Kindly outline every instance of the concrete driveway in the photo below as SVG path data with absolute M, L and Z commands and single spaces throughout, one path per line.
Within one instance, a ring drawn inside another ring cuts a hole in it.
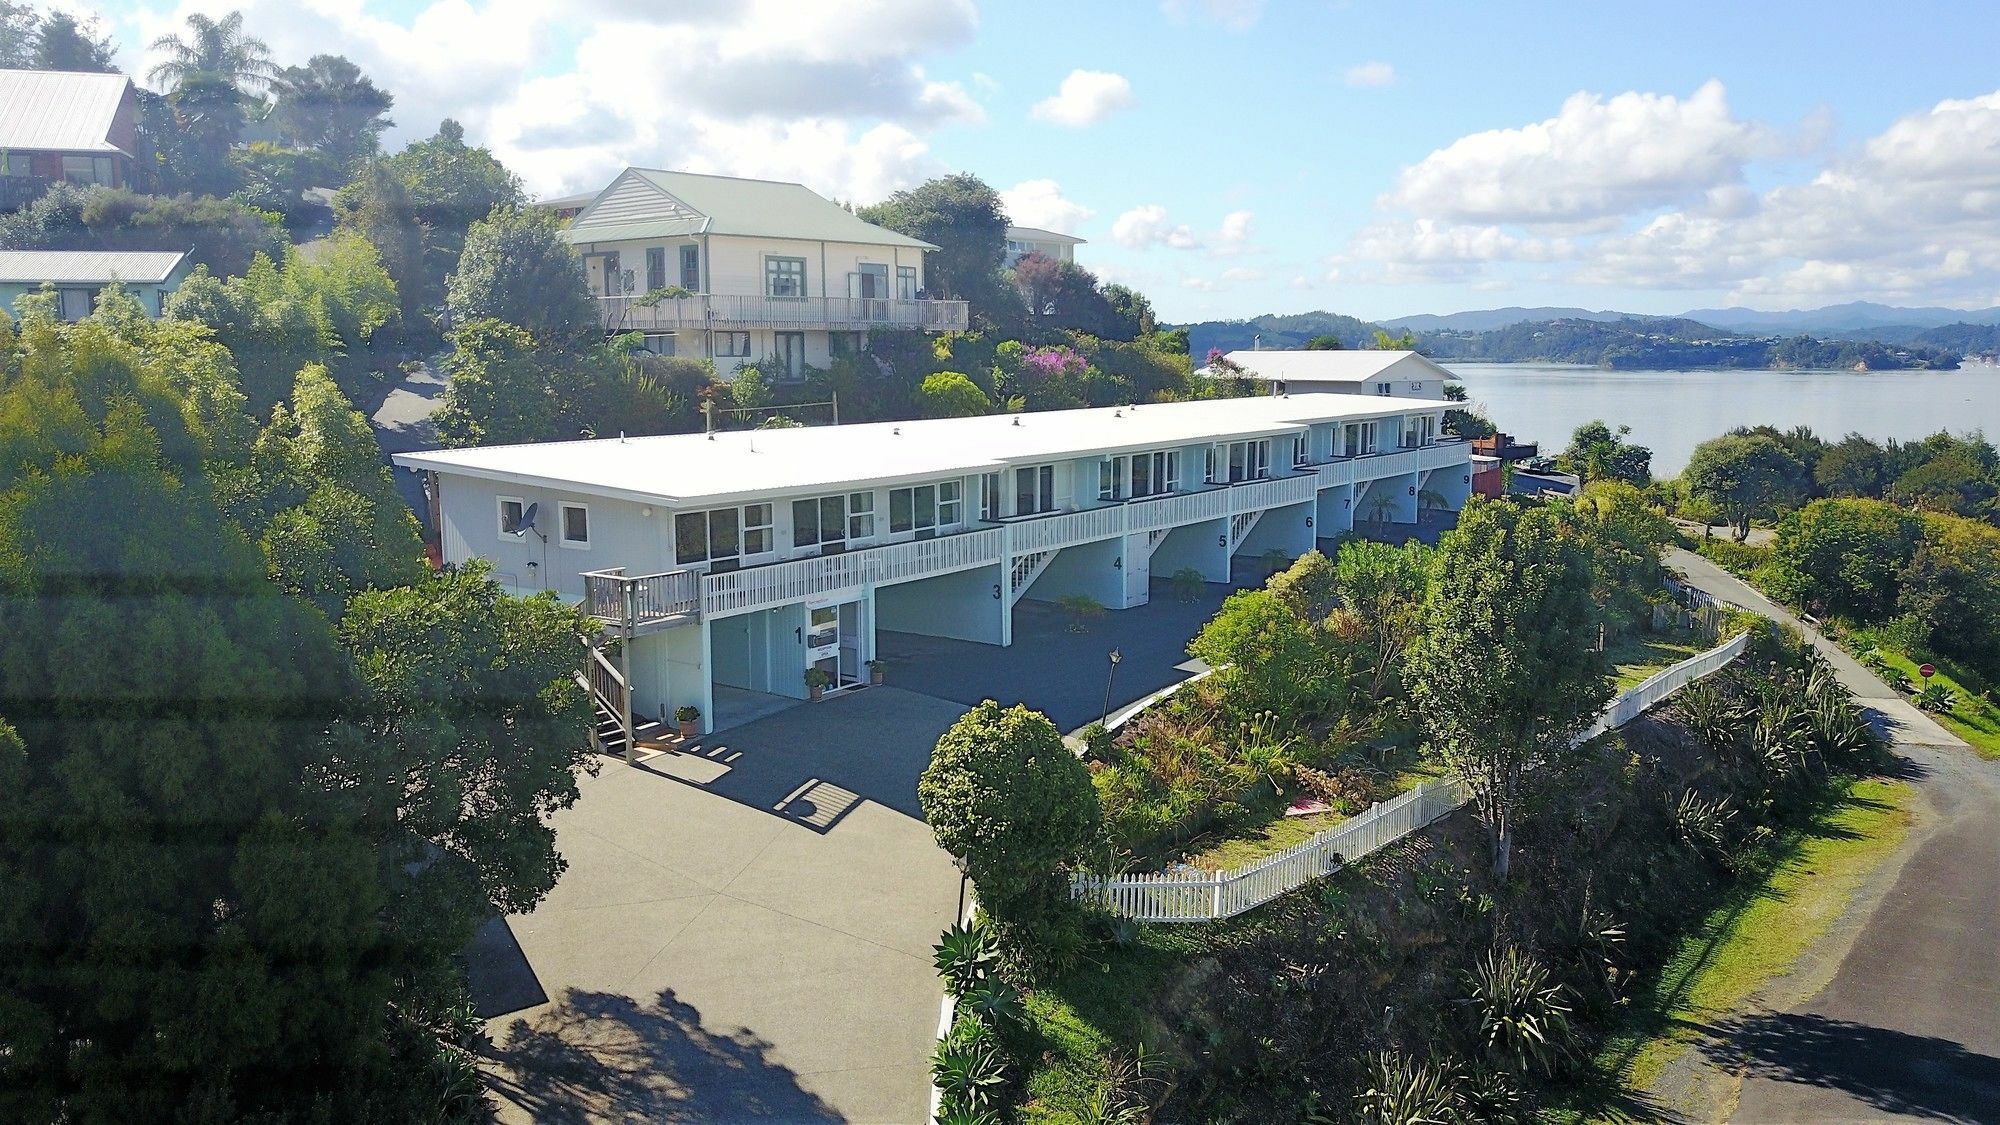
M 2000 763 L 1979 760 L 1961 741 L 1920 712 L 1836 646 L 1734 577 L 1684 551 L 1667 559 L 1698 587 L 1726 601 L 1798 626 L 1826 655 L 1872 719 L 1891 736 L 1917 787 L 1917 828 L 1809 959 L 1833 965 L 1823 980 L 1785 982 L 1796 996 L 1726 1021 L 1709 1052 L 1714 1066 L 1741 1077 L 1732 1120 L 1754 1122 L 1912 1121 L 2000 1122 L 2000 929 L 1993 924 L 2000 890 Z
M 506 1121 L 922 1121 L 928 1107 L 928 1063 L 942 992 L 931 964 L 932 944 L 959 909 L 959 875 L 918 814 L 914 785 L 936 739 L 965 709 L 957 704 L 893 688 L 875 688 L 792 709 L 718 736 L 700 754 L 660 756 L 636 769 L 610 759 L 555 825 L 569 870 L 539 910 L 489 925 L 470 967 L 494 1045 L 487 1068 Z
M 878 632 L 877 651 L 891 683 L 970 706 L 990 697 L 1006 705 L 1019 702 L 1046 713 L 1062 731 L 1071 732 L 1104 715 L 1108 678 L 1112 711 L 1189 676 L 1206 666 L 1188 656 L 1185 648 L 1230 593 L 1244 584 L 1262 585 L 1265 570 L 1246 564 L 1239 566 L 1239 585 L 1207 584 L 1196 598 L 1181 602 L 1166 582 L 1154 582 L 1148 605 L 1100 614 L 1081 633 L 1070 628 L 1071 617 L 1053 603 L 1024 600 L 1015 607 L 1013 645 L 1005 647 L 898 632 Z M 1110 675 L 1109 653 L 1116 648 L 1122 656 L 1114 677 Z

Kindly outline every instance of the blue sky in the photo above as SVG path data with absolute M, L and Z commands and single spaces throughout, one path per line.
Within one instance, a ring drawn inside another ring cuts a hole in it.
M 1976 306 L 2000 303 L 2000 78 L 1989 62 L 2000 18 L 1989 4 L 1534 4 L 1205 0 L 975 4 L 970 0 L 690 0 L 640 6 L 619 0 L 247 0 L 246 21 L 284 63 L 324 50 L 347 54 L 398 96 L 399 138 L 428 133 L 448 113 L 544 194 L 595 188 L 627 162 L 801 180 L 831 196 L 865 202 L 944 170 L 970 170 L 1006 193 L 1017 219 L 1087 237 L 1082 263 L 1146 290 L 1166 317 L 1184 319 L 1326 308 L 1371 318 L 1508 304 L 1570 304 L 1664 313 L 1717 303 L 1781 309 L 1855 299 Z M 192 10 L 220 12 L 232 5 L 185 0 L 100 7 L 130 69 L 145 69 L 144 43 Z

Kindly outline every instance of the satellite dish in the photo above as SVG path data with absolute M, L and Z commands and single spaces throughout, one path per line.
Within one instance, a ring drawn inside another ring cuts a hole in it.
M 538 503 L 529 503 L 522 512 L 515 525 L 510 530 L 513 534 L 522 535 L 529 531 L 534 529 L 538 510 Z

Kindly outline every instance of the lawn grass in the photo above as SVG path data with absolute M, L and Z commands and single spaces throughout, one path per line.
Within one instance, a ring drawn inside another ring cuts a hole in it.
M 1282 852 L 1346 821 L 1349 817 L 1333 811 L 1296 817 L 1282 815 L 1286 802 L 1275 803 L 1273 820 L 1232 834 L 1218 834 L 1194 840 L 1184 862 L 1204 870 L 1230 870 Z M 1393 750 L 1380 764 L 1389 775 L 1381 787 L 1383 801 L 1444 775 L 1440 767 L 1423 757 L 1416 745 L 1406 745 Z
M 1937 675 L 1932 678 L 1953 691 L 1958 701 L 1951 712 L 1929 714 L 1947 729 L 1968 743 L 1981 758 L 2000 759 L 2000 711 L 1979 692 L 1968 688 L 1959 677 L 1965 674 L 1946 661 L 1934 661 Z M 1902 671 L 1914 686 L 1924 683 L 1918 673 L 1919 662 L 1897 651 L 1879 648 L 1888 666 Z
M 1605 652 L 1606 663 L 1611 666 L 1615 677 L 1615 690 L 1622 692 L 1629 690 L 1661 670 L 1704 651 L 1703 643 L 1691 632 L 1676 629 L 1670 632 L 1656 633 L 1635 632 L 1614 643 Z
M 1870 778 L 1853 783 L 1806 829 L 1792 832 L 1775 850 L 1765 879 L 1747 881 L 1707 918 L 1663 970 L 1651 992 L 1635 1008 L 1632 1032 L 1613 1039 L 1600 1059 L 1622 1074 L 1627 1089 L 1643 1090 L 1701 1038 L 1696 1027 L 1735 1012 L 1764 985 L 1791 969 L 1805 951 L 1831 928 L 1867 876 L 1901 843 L 1912 821 L 1907 806 L 1911 792 L 1908 783 Z

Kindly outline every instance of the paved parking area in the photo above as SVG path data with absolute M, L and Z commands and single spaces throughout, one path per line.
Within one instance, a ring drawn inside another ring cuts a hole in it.
M 957 704 L 893 688 L 874 688 L 791 709 L 713 738 L 699 754 L 661 756 L 635 769 L 611 759 L 555 824 L 569 870 L 539 910 L 489 925 L 470 967 L 494 1045 L 487 1068 L 507 1121 L 921 1121 L 927 1112 L 928 1060 L 942 992 L 931 964 L 931 946 L 959 909 L 959 875 L 918 814 L 914 785 L 936 739 L 965 709 Z
M 1007 705 L 1020 702 L 1045 713 L 1067 733 L 1103 716 L 1108 678 L 1112 711 L 1187 677 L 1205 666 L 1189 657 L 1185 647 L 1236 587 L 1262 584 L 1267 571 L 1253 564 L 1238 564 L 1238 585 L 1207 584 L 1196 599 L 1180 601 L 1167 582 L 1154 582 L 1148 605 L 1101 614 L 1082 633 L 1071 630 L 1069 616 L 1052 603 L 1024 600 L 1015 607 L 1013 645 L 1005 647 L 898 632 L 878 632 L 877 649 L 890 683 L 971 706 L 988 697 Z M 1115 676 L 1110 676 L 1109 653 L 1115 648 L 1122 655 Z

